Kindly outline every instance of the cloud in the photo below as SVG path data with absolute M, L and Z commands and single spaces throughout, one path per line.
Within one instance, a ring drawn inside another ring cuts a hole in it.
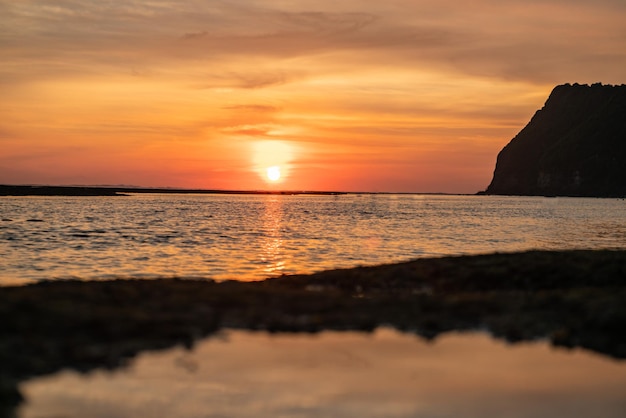
M 236 81 L 235 86 L 240 88 L 251 89 L 262 88 L 270 86 L 280 85 L 286 83 L 289 78 L 284 73 L 278 72 L 276 73 L 233 73 L 232 78 Z
M 359 12 L 341 13 L 315 12 L 306 11 L 304 12 L 281 12 L 275 15 L 286 31 L 297 31 L 312 32 L 318 34 L 333 35 L 340 34 L 353 33 L 363 29 L 377 20 L 376 16 L 372 14 Z
M 222 73 L 203 74 L 199 74 L 190 78 L 197 81 L 190 85 L 194 89 L 202 90 L 211 89 L 221 89 L 225 88 L 232 89 L 258 89 L 281 85 L 292 82 L 299 77 L 295 74 L 289 74 L 285 72 L 275 71 L 256 71 L 243 68 L 235 73 L 231 71 Z
M 233 105 L 221 107 L 224 109 L 242 111 L 265 112 L 275 112 L 280 110 L 280 108 L 274 106 L 257 104 L 245 104 L 241 105 Z
M 272 135 L 271 131 L 274 127 L 267 125 L 239 125 L 235 126 L 231 126 L 222 128 L 221 131 L 228 134 L 241 135 L 255 137 L 268 137 Z
M 340 5 L 330 1 L 306 2 L 290 5 L 275 1 L 185 2 L 111 1 L 107 2 L 0 0 L 6 28 L 2 50 L 5 61 L 34 66 L 32 76 L 49 71 L 51 65 L 61 73 L 90 72 L 95 67 L 165 68 L 177 68 L 204 61 L 214 69 L 235 64 L 240 67 L 247 58 L 252 65 L 260 60 L 277 60 L 279 65 L 298 57 L 309 57 L 321 72 L 330 65 L 349 67 L 358 72 L 357 65 L 429 68 L 489 77 L 544 83 L 565 78 L 588 78 L 595 74 L 609 82 L 624 76 L 626 37 L 623 21 L 626 11 L 623 2 L 607 0 L 590 4 L 581 0 L 570 2 L 557 1 L 535 2 L 481 0 L 464 7 L 450 0 L 431 2 L 398 2 L 391 5 L 347 2 Z M 234 72 L 239 81 L 234 85 L 243 88 L 261 88 L 285 83 L 281 74 L 250 75 L 240 69 Z
M 203 32 L 198 32 L 186 33 L 180 37 L 183 40 L 194 40 L 208 36 L 208 32 L 206 31 L 201 31 Z

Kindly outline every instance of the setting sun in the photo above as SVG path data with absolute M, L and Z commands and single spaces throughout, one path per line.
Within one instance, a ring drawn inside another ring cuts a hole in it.
M 291 164 L 294 157 L 295 149 L 289 142 L 280 140 L 260 140 L 252 143 L 252 167 L 265 182 L 278 183 L 276 182 L 285 183 L 289 177 Z
M 281 176 L 280 167 L 278 166 L 271 166 L 273 167 L 268 167 L 266 171 L 267 178 L 271 181 L 277 181 L 279 180 Z

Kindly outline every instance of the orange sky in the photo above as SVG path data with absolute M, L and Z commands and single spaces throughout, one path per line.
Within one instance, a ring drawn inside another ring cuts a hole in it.
M 554 85 L 568 82 L 620 84 L 626 82 L 626 3 L 621 0 L 476 1 L 462 2 L 449 0 L 325 1 L 238 0 L 220 1 L 113 0 L 105 2 L 78 0 L 0 0 L 0 184 L 114 184 L 226 189 L 266 189 L 474 193 L 485 188 L 490 181 L 497 154 L 543 104 Z M 269 166 L 280 166 L 281 179 L 273 184 L 265 176 Z

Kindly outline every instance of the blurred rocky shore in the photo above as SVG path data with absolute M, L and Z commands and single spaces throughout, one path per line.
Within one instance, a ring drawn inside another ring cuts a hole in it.
M 310 275 L 285 276 L 258 282 L 179 280 L 127 280 L 91 282 L 73 281 L 50 281 L 19 287 L 0 287 L 0 416 L 12 416 L 13 410 L 22 400 L 18 387 L 19 381 L 69 368 L 82 371 L 123 366 L 128 360 L 144 350 L 183 345 L 191 348 L 197 340 L 224 328 L 263 330 L 270 332 L 318 332 L 326 330 L 356 330 L 369 332 L 384 324 L 431 339 L 447 331 L 480 330 L 511 342 L 545 339 L 558 346 L 583 348 L 618 359 L 626 358 L 626 251 L 581 251 L 534 251 L 519 253 L 422 259 L 399 264 L 328 271 Z

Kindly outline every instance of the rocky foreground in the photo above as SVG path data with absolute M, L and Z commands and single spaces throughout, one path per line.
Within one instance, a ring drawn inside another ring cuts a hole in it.
M 311 275 L 288 276 L 257 282 L 221 282 L 180 280 L 83 282 L 77 281 L 52 281 L 21 287 L 0 287 L 0 416 L 9 416 L 21 399 L 16 385 L 22 380 L 68 368 L 86 371 L 99 367 L 115 368 L 142 351 L 182 344 L 191 348 L 195 341 L 222 328 L 236 328 L 277 332 L 317 332 L 325 330 L 355 330 L 370 331 L 381 325 L 387 325 L 431 339 L 444 332 L 477 329 L 486 330 L 496 337 L 513 342 L 544 338 L 559 346 L 585 348 L 620 360 L 626 357 L 626 251 L 576 251 L 550 252 L 533 251 L 522 253 L 425 259 L 392 265 L 329 271 Z

